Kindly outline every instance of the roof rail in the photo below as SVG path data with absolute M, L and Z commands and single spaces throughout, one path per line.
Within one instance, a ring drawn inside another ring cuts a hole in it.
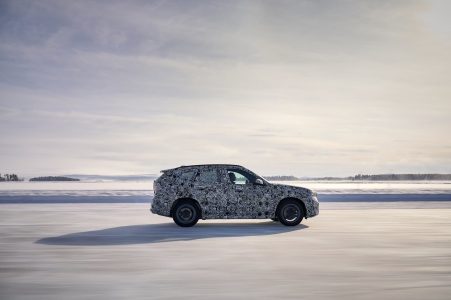
M 224 166 L 235 167 L 239 167 L 243 168 L 242 166 L 234 164 L 198 164 L 194 165 L 183 165 L 178 167 L 161 170 L 162 174 L 163 173 L 179 169 L 184 168 L 198 167 L 209 166 Z

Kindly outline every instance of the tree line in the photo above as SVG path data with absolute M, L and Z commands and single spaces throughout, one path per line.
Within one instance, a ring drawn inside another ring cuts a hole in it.
M 79 179 L 67 177 L 61 176 L 47 176 L 43 177 L 35 177 L 28 180 L 30 181 L 80 181 Z
M 357 174 L 357 175 L 345 177 L 328 177 L 300 178 L 293 176 L 265 176 L 265 179 L 272 181 L 285 181 L 308 180 L 313 180 L 332 181 L 337 180 L 360 181 L 389 181 L 428 180 L 434 180 L 451 181 L 451 174 L 378 174 L 374 175 L 364 174 Z
M 389 174 L 369 175 L 359 174 L 349 178 L 351 180 L 358 180 L 381 181 L 387 181 L 408 180 L 451 180 L 451 174 Z
M 447 181 L 451 180 L 451 174 L 378 174 L 374 175 L 364 174 L 357 174 L 357 175 L 345 177 L 332 177 L 310 178 L 306 180 L 338 180 L 361 181 L 406 181 L 413 180 L 411 181 L 418 180 L 440 180 Z
M 4 174 L 3 177 L 1 173 L 0 176 L 0 181 L 22 181 L 22 179 L 18 179 L 20 178 L 16 175 L 18 174 Z
M 300 179 L 294 176 L 289 175 L 285 175 L 283 176 L 264 176 L 265 179 L 271 181 L 293 181 L 300 180 Z

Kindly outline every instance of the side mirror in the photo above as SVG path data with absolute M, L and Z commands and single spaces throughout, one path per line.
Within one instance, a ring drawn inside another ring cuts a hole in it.
M 258 185 L 264 185 L 264 183 L 262 179 L 258 178 L 257 178 L 254 183 Z

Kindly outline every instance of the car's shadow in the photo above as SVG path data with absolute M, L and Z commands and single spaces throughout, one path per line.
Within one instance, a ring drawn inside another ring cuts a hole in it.
M 123 245 L 181 241 L 185 241 L 209 238 L 271 235 L 285 233 L 308 228 L 308 226 L 301 224 L 297 226 L 290 227 L 284 226 L 277 222 L 269 222 L 223 223 L 210 222 L 208 223 L 200 223 L 193 227 L 187 228 L 183 228 L 179 227 L 173 223 L 134 225 L 109 228 L 97 230 L 71 233 L 59 236 L 42 238 L 35 242 L 39 244 L 56 245 L 81 246 Z

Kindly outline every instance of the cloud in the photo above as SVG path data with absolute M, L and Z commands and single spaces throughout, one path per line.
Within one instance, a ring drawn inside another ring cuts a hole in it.
M 246 164 L 265 174 L 324 175 L 342 175 L 390 171 L 413 172 L 420 170 L 451 172 L 448 135 L 451 128 L 450 113 L 451 43 L 449 32 L 443 29 L 449 22 L 440 12 L 444 2 L 430 1 L 339 1 L 201 1 L 109 1 L 64 2 L 56 1 L 4 1 L 0 10 L 0 102 L 0 147 L 7 150 L 0 158 L 0 165 L 16 173 L 44 172 L 147 173 L 181 164 L 209 162 L 229 162 Z

